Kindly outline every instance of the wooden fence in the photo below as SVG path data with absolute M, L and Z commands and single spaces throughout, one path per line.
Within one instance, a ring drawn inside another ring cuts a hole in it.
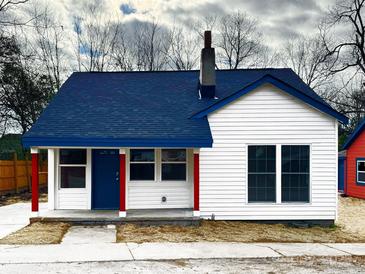
M 14 154 L 13 160 L 0 160 L 0 194 L 9 193 L 17 193 L 20 191 L 26 190 L 30 191 L 31 187 L 31 173 L 32 173 L 30 160 L 17 160 L 16 154 Z M 47 186 L 47 162 L 45 161 L 39 164 L 39 188 Z

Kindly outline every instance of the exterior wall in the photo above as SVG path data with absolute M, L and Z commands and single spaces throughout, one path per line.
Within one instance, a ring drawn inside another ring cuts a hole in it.
M 193 203 L 193 153 L 191 149 L 187 150 L 187 182 L 175 181 L 176 182 L 160 181 L 161 166 L 160 164 L 161 150 L 156 148 L 156 154 L 155 159 L 157 160 L 155 168 L 156 180 L 144 182 L 134 181 L 129 181 L 129 149 L 127 153 L 127 209 L 140 209 L 163 208 L 191 208 Z M 162 195 L 167 197 L 167 201 L 164 203 L 161 202 Z
M 209 115 L 208 118 L 214 142 L 212 148 L 203 148 L 200 152 L 200 210 L 202 218 L 210 218 L 214 213 L 215 219 L 238 220 L 334 220 L 337 215 L 337 121 L 330 117 L 318 111 L 271 85 L 264 85 Z M 276 203 L 248 204 L 247 199 L 247 160 L 246 162 L 248 144 L 310 144 L 310 203 L 281 203 L 280 198 L 280 191 L 276 196 L 280 199 Z
M 127 166 L 126 170 L 127 186 L 127 209 L 141 209 L 164 208 L 191 208 L 193 205 L 193 152 L 191 148 L 187 150 L 187 182 L 174 181 L 163 181 L 159 180 L 161 167 L 160 162 L 160 149 L 156 149 L 156 180 L 144 182 L 134 181 L 129 181 L 129 150 L 127 150 Z M 82 189 L 60 189 L 60 182 L 59 153 L 59 148 L 49 149 L 49 155 L 54 154 L 54 165 L 50 160 L 49 171 L 54 174 L 50 179 L 49 184 L 54 184 L 54 202 L 52 203 L 52 194 L 49 203 L 49 209 L 53 209 L 52 204 L 54 204 L 54 209 L 91 209 L 92 189 L 92 149 L 87 149 L 86 184 L 86 188 Z M 163 203 L 161 201 L 162 196 L 167 196 L 167 202 Z
M 55 158 L 56 165 L 55 172 L 55 209 L 91 209 L 91 153 L 91 149 L 87 149 L 87 155 L 86 178 L 86 188 L 68 189 L 60 189 L 60 179 L 59 156 L 59 149 L 55 149 Z
M 356 158 L 365 158 L 365 132 L 363 131 L 356 139 L 347 150 L 346 165 L 346 171 L 345 178 L 346 176 L 345 185 L 345 191 L 347 195 L 359 198 L 365 199 L 365 185 L 358 185 L 356 175 Z

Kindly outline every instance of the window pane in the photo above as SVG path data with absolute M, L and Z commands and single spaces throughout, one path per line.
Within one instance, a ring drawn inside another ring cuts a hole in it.
M 358 161 L 357 163 L 358 167 L 358 171 L 364 171 L 365 173 L 365 161 Z
M 133 162 L 154 162 L 154 149 L 132 149 L 130 152 L 130 161 Z
M 249 174 L 248 177 L 249 181 L 248 194 L 249 202 L 275 202 L 276 200 L 276 175 L 274 174 Z
M 362 172 L 358 172 L 358 181 L 363 182 L 365 182 L 365 171 L 364 173 Z
M 163 149 L 162 152 L 162 161 L 167 162 L 179 161 L 182 162 L 186 161 L 186 150 L 184 149 Z
M 61 188 L 85 188 L 85 167 L 61 167 Z
M 309 146 L 293 145 L 286 145 L 282 147 L 282 202 L 309 202 Z
M 248 146 L 248 198 L 249 202 L 275 202 L 276 200 L 276 146 Z
M 130 166 L 130 180 L 154 180 L 154 176 L 155 166 L 154 164 L 145 164 L 131 163 Z
M 162 164 L 162 180 L 181 180 L 185 181 L 186 179 L 186 164 Z
M 82 149 L 60 149 L 60 164 L 86 164 L 86 150 Z

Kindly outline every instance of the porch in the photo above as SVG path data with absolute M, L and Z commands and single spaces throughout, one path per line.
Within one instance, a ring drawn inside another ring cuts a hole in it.
M 126 217 L 119 217 L 119 212 L 115 210 L 51 210 L 46 209 L 39 211 L 38 217 L 31 217 L 30 222 L 42 221 L 43 222 L 65 222 L 77 225 L 105 225 L 110 224 L 133 223 L 144 225 L 160 225 L 164 224 L 177 225 L 198 225 L 200 221 L 200 217 L 194 217 L 193 210 L 191 209 L 143 209 L 127 210 Z
M 95 147 L 77 148 L 56 147 L 48 149 L 48 211 L 39 211 L 38 200 L 38 154 L 39 148 L 32 148 L 32 216 L 31 221 L 39 220 L 44 221 L 61 221 L 79 223 L 97 223 L 144 222 L 189 222 L 199 219 L 199 149 L 187 148 L 118 148 L 99 148 Z

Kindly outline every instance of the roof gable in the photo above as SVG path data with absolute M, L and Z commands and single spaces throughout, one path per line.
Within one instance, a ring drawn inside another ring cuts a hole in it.
M 247 85 L 242 89 L 226 97 L 221 99 L 213 104 L 203 109 L 192 115 L 192 119 L 198 119 L 206 116 L 210 113 L 215 111 L 254 90 L 258 87 L 265 84 L 271 84 L 282 90 L 287 93 L 295 97 L 317 109 L 333 117 L 346 125 L 348 122 L 348 118 L 335 110 L 327 104 L 323 102 L 319 101 L 312 97 L 300 91 L 292 86 L 281 80 L 269 74 L 267 74 L 257 80 L 252 82 Z
M 348 149 L 357 138 L 361 135 L 365 128 L 365 118 L 360 124 L 354 131 L 347 139 L 344 145 L 343 144 L 343 149 Z

